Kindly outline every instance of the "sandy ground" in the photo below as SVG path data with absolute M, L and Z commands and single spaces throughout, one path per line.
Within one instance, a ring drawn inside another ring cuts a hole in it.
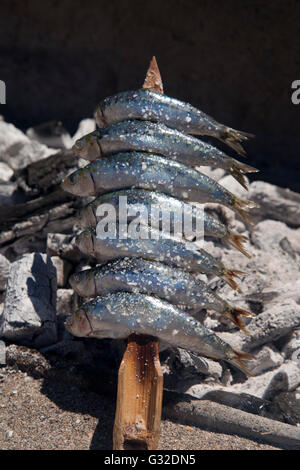
M 30 450 L 80 449 L 84 450 L 93 449 L 112 450 L 112 432 L 114 416 L 114 404 L 108 398 L 92 393 L 83 392 L 73 387 L 42 379 L 38 380 L 32 378 L 25 373 L 7 367 L 0 369 L 0 449 Z M 161 436 L 158 450 L 272 450 L 274 447 L 236 436 L 209 432 L 197 428 L 163 420 L 161 427 Z

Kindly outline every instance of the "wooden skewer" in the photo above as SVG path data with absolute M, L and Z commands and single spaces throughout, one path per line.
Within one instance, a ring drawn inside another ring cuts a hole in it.
M 159 360 L 158 341 L 154 338 L 141 335 L 131 335 L 128 339 L 128 344 L 121 363 L 118 376 L 118 382 L 117 401 L 113 435 L 113 450 L 153 450 L 157 449 L 160 434 L 163 388 L 163 376 Z M 152 57 L 143 87 L 163 94 L 163 87 L 161 77 L 155 57 Z
M 159 93 L 164 93 L 163 89 L 163 85 L 160 72 L 158 66 L 155 56 L 154 56 L 151 61 L 149 66 L 143 86 L 144 89 L 150 89 Z
M 163 377 L 159 361 L 158 348 L 158 342 L 154 339 L 145 337 L 141 335 L 137 336 L 132 335 L 128 339 L 128 344 L 119 370 L 117 404 L 115 419 L 113 440 L 114 442 L 114 450 L 152 450 L 156 449 L 159 441 L 162 403 L 163 383 Z

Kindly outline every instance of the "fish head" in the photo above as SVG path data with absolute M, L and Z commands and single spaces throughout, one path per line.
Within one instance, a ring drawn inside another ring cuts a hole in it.
M 81 337 L 85 337 L 90 336 L 91 332 L 92 334 L 92 329 L 89 321 L 85 312 L 84 308 L 79 308 L 75 313 L 68 317 L 65 323 L 65 327 L 69 332 L 75 336 Z
M 63 190 L 72 194 L 79 196 L 90 196 L 94 195 L 94 182 L 92 178 L 91 173 L 87 167 L 77 170 L 69 175 L 62 181 L 61 186 Z
M 82 158 L 87 160 L 92 161 L 103 156 L 101 150 L 98 138 L 97 130 L 84 136 L 76 141 L 72 148 L 73 151 Z
M 78 273 L 74 273 L 69 279 L 70 284 L 71 286 L 80 296 L 85 297 L 91 297 L 95 296 L 95 283 L 93 274 L 92 270 L 88 269 Z
M 93 256 L 94 252 L 93 235 L 92 231 L 86 230 L 88 231 L 81 232 L 75 239 L 75 243 L 81 252 L 89 256 Z

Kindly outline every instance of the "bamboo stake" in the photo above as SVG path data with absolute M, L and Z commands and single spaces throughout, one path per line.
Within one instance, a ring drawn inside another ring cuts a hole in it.
M 157 449 L 159 438 L 162 406 L 163 386 L 163 376 L 159 360 L 158 343 L 156 339 L 141 335 L 131 335 L 128 339 L 128 344 L 121 363 L 118 376 L 118 383 L 117 402 L 113 435 L 113 450 L 153 450 Z M 155 57 L 152 57 L 143 87 L 163 94 L 163 87 L 161 77 Z

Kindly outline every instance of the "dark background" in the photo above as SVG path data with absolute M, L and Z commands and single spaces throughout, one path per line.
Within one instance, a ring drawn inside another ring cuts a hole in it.
M 299 127 L 300 107 L 291 103 L 291 82 L 300 78 L 300 8 L 298 0 L 246 1 L 163 0 L 147 2 L 122 0 L 99 1 L 89 0 L 33 0 L 13 1 L 2 0 L 0 4 L 0 78 L 7 84 L 7 105 L 0 105 L 0 114 L 22 129 L 53 119 L 60 119 L 72 134 L 83 117 L 91 117 L 97 102 L 104 97 L 122 90 L 133 89 L 142 85 L 148 64 L 152 56 L 156 55 L 163 79 L 166 94 L 189 102 L 226 124 L 238 129 L 254 133 L 257 138 L 247 145 L 249 164 L 260 167 L 259 179 L 300 191 L 300 165 L 299 158 L 300 138 Z

